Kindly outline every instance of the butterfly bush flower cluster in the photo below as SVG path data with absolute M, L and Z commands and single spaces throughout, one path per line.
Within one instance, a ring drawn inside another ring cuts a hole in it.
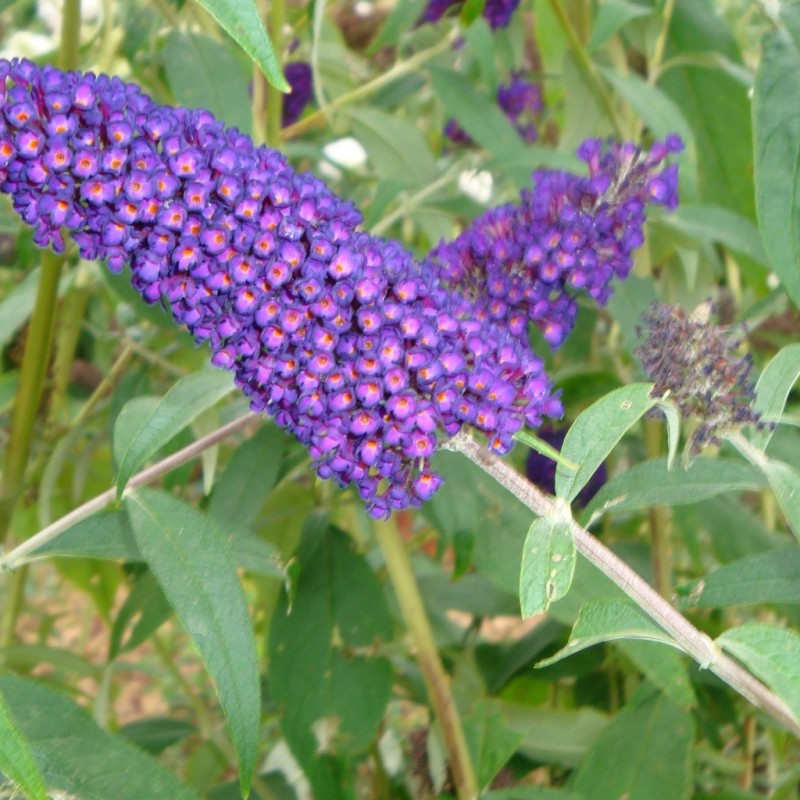
M 479 217 L 454 241 L 441 243 L 425 258 L 425 265 L 441 274 L 443 282 L 467 295 L 483 318 L 502 323 L 519 338 L 527 335 L 528 321 L 536 325 L 552 348 L 560 346 L 574 325 L 577 312 L 576 293 L 582 292 L 601 305 L 612 295 L 611 279 L 624 278 L 631 272 L 633 251 L 643 243 L 647 203 L 652 203 L 672 209 L 678 205 L 677 165 L 663 166 L 667 156 L 683 149 L 679 137 L 671 136 L 644 152 L 632 144 L 605 144 L 600 140 L 587 140 L 577 154 L 588 166 L 588 177 L 561 171 L 541 170 L 533 173 L 534 188 L 522 191 L 519 203 L 494 207 Z
M 258 146 L 236 129 L 226 128 L 207 111 L 159 106 L 133 85 L 108 76 L 70 72 L 16 60 L 0 62 L 0 191 L 9 195 L 18 214 L 33 228 L 36 244 L 64 250 L 63 231 L 69 232 L 84 259 L 104 258 L 112 273 L 130 265 L 133 286 L 148 303 L 167 302 L 175 321 L 186 326 L 197 342 L 208 342 L 215 366 L 230 369 L 255 410 L 266 412 L 307 446 L 320 476 L 356 486 L 372 513 L 378 516 L 428 499 L 442 481 L 429 464 L 439 433 L 452 436 L 465 424 L 483 431 L 495 452 L 508 452 L 517 429 L 563 413 L 539 357 L 500 320 L 480 319 L 468 297 L 444 285 L 398 244 L 363 233 L 359 211 L 312 175 L 296 173 L 279 152 Z
M 544 107 L 540 85 L 526 79 L 520 71 L 511 72 L 508 83 L 499 85 L 497 92 L 497 103 L 522 140 L 533 144 L 538 138 L 538 128 L 536 122 Z M 460 127 L 455 119 L 451 119 L 445 125 L 444 134 L 452 141 L 458 144 L 468 145 L 473 144 L 470 136 Z
M 690 313 L 675 305 L 656 303 L 642 316 L 643 325 L 639 334 L 646 337 L 636 352 L 648 377 L 654 382 L 653 396 L 668 395 L 677 405 L 683 416 L 696 418 L 697 424 L 688 443 L 689 452 L 696 455 L 706 446 L 720 444 L 722 436 L 749 423 L 761 429 L 766 425 L 752 406 L 755 397 L 751 355 L 738 356 L 737 351 L 742 344 L 741 333 L 713 323 L 710 318 L 715 312 L 714 303 L 706 302 Z
M 512 16 L 519 4 L 520 0 L 486 0 L 482 14 L 493 31 L 508 26 Z M 463 0 L 428 0 L 426 7 L 418 20 L 418 24 L 438 22 L 452 7 L 459 7 L 463 5 Z

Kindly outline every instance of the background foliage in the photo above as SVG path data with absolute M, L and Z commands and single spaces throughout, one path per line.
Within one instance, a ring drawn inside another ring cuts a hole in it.
M 299 170 L 312 170 L 363 210 L 368 230 L 401 240 L 421 256 L 487 207 L 512 200 L 537 166 L 577 168 L 573 150 L 590 135 L 647 142 L 677 131 L 687 145 L 680 158 L 681 206 L 675 214 L 653 214 L 633 271 L 605 308 L 581 307 L 577 329 L 547 363 L 566 405 L 566 425 L 585 412 L 563 454 L 583 467 L 576 476 L 562 470 L 554 488 L 571 501 L 606 454 L 609 482 L 577 517 L 800 715 L 800 585 L 797 402 L 800 221 L 796 169 L 800 147 L 800 4 L 731 0 L 523 0 L 508 26 L 492 31 L 474 0 L 435 24 L 415 25 L 425 5 L 418 1 L 275 3 L 108 0 L 83 4 L 75 66 L 122 75 L 165 103 L 199 106 L 286 153 Z M 105 509 L 75 524 L 0 575 L 0 768 L 3 796 L 97 798 L 233 798 L 248 790 L 256 798 L 419 798 L 454 796 L 445 743 L 375 531 L 356 494 L 314 479 L 304 450 L 265 419 L 251 420 L 149 486 L 122 493 L 133 475 L 244 414 L 247 403 L 157 306 L 145 307 L 123 279 L 67 253 L 47 321 L 55 330 L 40 403 L 22 375 L 47 324 L 33 311 L 41 276 L 54 273 L 4 199 L 0 212 L 0 413 L 5 447 L 1 521 L 10 529 L 7 550 L 112 487 Z M 548 606 L 535 587 L 541 560 L 522 557 L 532 513 L 457 453 L 441 452 L 435 460 L 447 483 L 420 512 L 395 514 L 450 683 L 482 795 L 495 800 L 568 800 L 797 797 L 800 753 L 792 734 L 682 653 L 596 569 L 579 559 L 546 614 L 519 616 Z M 781 424 L 667 469 L 667 425 L 642 415 L 653 404 L 635 353 L 640 316 L 656 298 L 690 310 L 711 296 L 725 325 L 746 323 L 746 349 L 761 374 L 755 407 Z M 0 3 L 1 54 L 55 62 L 75 5 L 21 0 Z M 538 82 L 544 96 L 536 143 L 525 142 L 496 104 L 497 88 L 516 69 Z M 252 58 L 277 80 L 277 64 L 310 61 L 316 95 L 298 121 L 280 129 L 281 94 L 265 84 Z M 551 556 L 575 555 L 568 532 L 543 519 L 529 535 L 549 538 Z M 36 427 L 29 458 L 17 462 L 18 397 Z M 442 131 L 454 118 L 472 144 L 453 144 Z M 634 409 L 624 422 L 609 414 L 621 398 Z M 508 460 L 523 470 L 527 449 L 518 444 Z M 270 24 L 272 48 L 259 34 L 258 15 Z

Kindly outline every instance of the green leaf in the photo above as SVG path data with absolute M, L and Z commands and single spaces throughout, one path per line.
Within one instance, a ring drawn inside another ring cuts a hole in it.
M 623 74 L 607 67 L 600 70 L 604 78 L 620 96 L 626 100 L 647 125 L 655 137 L 662 139 L 671 133 L 677 133 L 687 147 L 685 153 L 694 150 L 694 135 L 679 106 L 661 89 L 648 83 L 636 73 Z M 687 160 L 684 154 L 679 157 L 683 167 Z M 681 170 L 683 178 L 685 170 Z
M 500 770 L 514 754 L 522 739 L 522 734 L 509 730 L 499 710 L 490 703 L 479 702 L 473 706 L 469 714 L 463 721 L 465 737 L 474 760 L 478 783 L 481 788 L 489 785 Z
M 452 115 L 473 140 L 495 157 L 510 158 L 525 158 L 525 149 L 517 132 L 494 101 L 488 95 L 477 90 L 471 81 L 449 70 L 435 67 L 428 67 L 434 91 L 441 101 L 447 114 Z
M 140 575 L 117 614 L 112 627 L 109 648 L 109 660 L 113 660 L 123 653 L 130 651 L 150 637 L 168 618 L 171 608 L 151 571 L 149 570 Z M 130 622 L 133 622 L 129 635 L 123 644 L 123 637 Z
M 657 401 L 656 406 L 664 415 L 667 429 L 668 454 L 667 459 L 667 469 L 671 470 L 673 466 L 680 437 L 680 412 L 676 404 L 669 399 Z
M 23 325 L 30 316 L 33 308 L 40 277 L 41 269 L 35 269 L 8 292 L 0 304 L 0 349 L 4 350 L 16 333 Z
M 55 557 L 95 558 L 126 561 L 141 561 L 141 555 L 130 527 L 126 513 L 122 511 L 111 511 L 98 513 L 76 524 L 32 552 L 26 560 Z
M 236 448 L 225 470 L 216 482 L 208 504 L 208 512 L 220 521 L 225 523 L 235 520 L 241 527 L 250 527 L 256 520 L 267 496 L 276 484 L 281 474 L 287 441 L 286 434 L 275 425 L 263 424 L 254 435 Z
M 652 641 L 676 647 L 675 641 L 633 603 L 626 599 L 613 599 L 587 602 L 582 608 L 572 631 L 567 645 L 552 656 L 537 663 L 536 668 L 546 667 L 595 644 L 622 639 L 635 639 Z
M 495 153 L 486 162 L 486 169 L 501 172 L 511 180 L 518 189 L 532 189 L 532 172 L 539 169 L 550 169 L 577 172 L 581 172 L 585 167 L 573 153 L 567 153 L 539 145 L 527 145 L 522 149 L 513 149 L 506 152 Z
M 745 254 L 765 267 L 769 267 L 769 261 L 758 229 L 748 218 L 734 211 L 718 206 L 695 204 L 682 204 L 678 209 L 659 219 L 659 224 L 687 235 L 704 243 L 719 243 L 731 250 Z
M 631 20 L 652 14 L 654 10 L 625 0 L 605 0 L 599 7 L 587 48 L 590 51 L 598 49 Z
M 276 547 L 269 542 L 255 535 L 241 535 L 233 537 L 230 543 L 232 554 L 237 567 L 252 573 L 281 579 L 285 579 L 285 568 L 281 560 L 280 553 Z
M 574 783 L 575 788 L 594 800 L 654 800 L 690 800 L 692 788 L 692 745 L 694 734 L 691 714 L 678 708 L 663 695 L 644 686 L 598 737 L 577 770 Z
M 518 752 L 532 760 L 571 768 L 579 765 L 589 749 L 608 724 L 608 718 L 593 708 L 587 707 L 578 710 L 541 708 L 504 701 L 497 703 L 510 730 L 519 732 L 523 738 Z M 585 796 L 594 800 L 594 796 L 590 793 Z
M 499 789 L 487 792 L 481 795 L 482 800 L 589 800 L 583 796 L 561 789 L 530 787 L 521 786 L 513 788 Z
M 531 449 L 545 456 L 556 463 L 562 462 L 568 469 L 577 470 L 577 465 L 563 459 L 559 451 L 542 439 L 524 430 L 514 433 L 514 439 L 521 442 Z
M 116 440 L 123 429 L 119 418 L 115 427 L 115 448 L 122 452 L 116 483 L 117 499 L 121 497 L 127 483 L 136 471 L 163 446 L 204 412 L 233 390 L 233 382 L 229 373 L 216 370 L 205 370 L 184 376 L 163 396 L 138 430 L 130 434 L 118 445 Z
M 759 413 L 764 421 L 778 421 L 784 409 L 789 394 L 800 376 L 800 344 L 789 344 L 784 347 L 771 359 L 762 372 L 756 385 L 755 392 L 754 410 Z M 767 427 L 761 430 L 754 430 L 749 440 L 754 446 L 764 451 L 772 438 L 773 430 Z
M 530 526 L 523 549 L 522 563 L 520 575 L 520 601 L 522 617 L 527 617 L 546 612 L 551 603 L 563 597 L 569 590 L 574 572 L 576 557 L 574 539 L 568 522 L 543 518 L 538 518 Z
M 753 220 L 754 216 L 752 174 L 753 154 L 751 110 L 748 88 L 722 69 L 710 69 L 706 66 L 682 66 L 671 69 L 660 77 L 659 84 L 670 96 L 692 128 L 695 140 L 699 175 L 698 195 L 701 202 L 729 208 Z M 693 0 L 677 0 L 669 29 L 665 60 L 709 53 L 724 57 L 731 63 L 742 64 L 734 32 L 712 3 Z
M 800 304 L 800 213 L 798 209 L 800 197 L 800 117 L 794 112 L 800 102 L 800 82 L 796 79 L 800 69 L 800 52 L 796 43 L 780 30 L 765 37 L 762 56 L 756 76 L 753 111 L 755 146 L 755 176 L 758 217 L 764 243 L 772 265 L 795 304 Z
M 435 161 L 425 138 L 413 122 L 396 116 L 375 108 L 357 108 L 348 111 L 354 135 L 363 144 L 376 171 L 381 178 L 403 181 L 406 185 L 427 185 L 437 176 L 437 169 Z
M 487 0 L 466 0 L 460 14 L 460 21 L 462 25 L 469 26 L 480 16 L 483 11 L 486 1 Z
M 118 731 L 119 735 L 138 747 L 153 755 L 157 755 L 187 737 L 197 732 L 196 726 L 186 720 L 163 717 L 158 717 L 138 720 L 123 726 Z
M 567 433 L 561 452 L 563 458 L 570 460 L 580 467 L 577 471 L 569 470 L 561 464 L 557 465 L 555 486 L 557 496 L 571 502 L 588 482 L 594 473 L 628 429 L 638 421 L 640 417 L 658 402 L 650 396 L 652 383 L 635 383 L 615 390 L 599 400 L 579 415 Z
M 256 3 L 252 0 L 197 0 L 242 48 L 258 66 L 272 85 L 281 91 L 286 92 L 290 89 L 275 56 L 273 48 Z
M 353 550 L 351 539 L 337 529 L 307 525 L 297 556 L 300 567 L 293 607 L 289 613 L 287 596 L 283 591 L 271 625 L 269 640 L 270 651 L 269 680 L 273 698 L 283 710 L 281 726 L 287 742 L 311 782 L 316 797 L 336 799 L 344 795 L 336 760 L 364 752 L 372 743 L 391 692 L 391 669 L 387 659 L 370 655 L 378 644 L 392 640 L 392 624 L 381 585 L 366 560 Z
M 682 709 L 689 709 L 696 705 L 697 701 L 683 655 L 675 649 L 665 648 L 662 644 L 646 640 L 615 640 L 614 645 L 626 655 L 651 683 L 663 692 L 665 696 Z
M 239 764 L 242 795 L 247 796 L 257 753 L 260 728 L 260 682 L 254 638 L 244 595 L 229 548 L 215 522 L 192 507 L 160 491 L 141 488 L 125 499 L 137 544 L 178 618 L 189 634 L 211 678 L 228 722 Z
M 792 631 L 761 623 L 749 623 L 729 630 L 717 638 L 716 642 L 746 666 L 781 698 L 789 707 L 796 719 L 800 719 L 800 637 Z
M 633 351 L 638 342 L 637 329 L 641 324 L 641 317 L 658 298 L 653 281 L 631 273 L 625 280 L 617 283 L 614 293 L 608 303 L 608 309 L 621 328 L 625 343 L 629 352 Z
M 229 47 L 203 34 L 173 30 L 168 35 L 164 44 L 163 57 L 168 82 L 177 103 L 190 108 L 206 108 L 228 125 L 235 127 L 249 135 L 252 127 L 252 116 L 248 91 L 249 75 L 245 73 L 240 62 L 233 55 Z
M 35 761 L 30 743 L 27 738 L 16 726 L 1 692 L 0 695 L 0 772 L 16 787 L 20 789 L 29 800 L 47 800 L 48 796 L 43 777 Z
M 60 693 L 30 680 L 8 674 L 0 675 L 0 691 L 4 696 L 10 713 L 18 728 L 30 743 L 37 764 L 47 786 L 56 787 L 66 795 L 95 800 L 110 798 L 117 800 L 141 800 L 145 798 L 169 798 L 173 800 L 198 800 L 198 795 L 170 773 L 155 759 L 125 741 L 100 729 L 85 710 Z
M 727 492 L 757 490 L 765 485 L 764 479 L 758 470 L 739 460 L 728 458 L 711 458 L 702 456 L 694 459 L 687 468 L 680 466 L 668 470 L 666 458 L 654 459 L 637 464 L 607 482 L 589 504 L 582 518 L 588 520 L 598 513 L 623 511 L 660 505 L 669 506 L 694 503 Z
M 800 484 L 800 470 L 784 462 L 773 459 L 765 459 L 760 465 L 775 496 L 789 526 L 796 538 L 800 539 L 800 492 L 798 488 Z
M 682 608 L 708 608 L 767 603 L 800 603 L 800 548 L 792 546 L 747 556 L 713 570 L 703 578 L 678 587 L 675 592 L 682 598 Z

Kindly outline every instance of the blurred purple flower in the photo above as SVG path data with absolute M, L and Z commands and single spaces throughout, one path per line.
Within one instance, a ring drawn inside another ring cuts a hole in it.
M 313 98 L 312 67 L 306 62 L 298 61 L 287 64 L 284 69 L 285 77 L 291 88 L 291 92 L 283 96 L 282 119 L 282 127 L 286 127 L 297 122 L 306 106 Z
M 511 72 L 508 84 L 499 85 L 497 92 L 497 103 L 523 140 L 529 143 L 534 143 L 538 137 L 537 119 L 544 107 L 541 89 L 538 85 L 525 79 L 520 72 Z M 458 124 L 454 119 L 449 119 L 444 130 L 445 136 L 455 143 L 467 145 L 472 144 L 471 138 Z
M 632 144 L 604 144 L 599 140 L 587 140 L 577 153 L 590 169 L 586 178 L 561 171 L 540 170 L 533 173 L 534 189 L 522 191 L 520 205 L 509 204 L 487 210 L 452 242 L 442 242 L 427 255 L 423 265 L 441 274 L 444 284 L 465 294 L 486 318 L 503 324 L 516 335 L 526 340 L 529 320 L 537 326 L 551 347 L 559 347 L 572 329 L 577 312 L 576 294 L 581 291 L 600 304 L 606 303 L 612 292 L 612 278 L 626 278 L 632 266 L 632 252 L 644 242 L 645 206 L 651 202 L 672 209 L 677 206 L 677 165 L 663 166 L 664 158 L 683 149 L 676 135 L 644 152 Z
M 174 320 L 211 347 L 213 364 L 233 371 L 237 385 L 250 397 L 253 410 L 266 412 L 307 446 L 319 475 L 343 486 L 355 483 L 369 510 L 378 517 L 429 498 L 442 481 L 429 467 L 439 432 L 451 436 L 467 424 L 486 434 L 491 449 L 502 454 L 511 449 L 514 433 L 525 424 L 537 428 L 546 416 L 559 417 L 563 411 L 539 358 L 524 339 L 457 290 L 451 279 L 445 288 L 436 271 L 417 262 L 401 245 L 358 231 L 362 218 L 353 204 L 336 196 L 313 174 L 297 174 L 279 152 L 258 146 L 236 129 L 227 129 L 207 111 L 159 106 L 134 85 L 101 74 L 66 72 L 25 61 L 0 61 L 0 191 L 10 195 L 15 210 L 34 231 L 35 244 L 64 251 L 63 230 L 70 233 L 84 259 L 105 259 L 112 273 L 130 265 L 133 286 L 148 303 L 168 302 Z
M 531 449 L 526 460 L 525 471 L 528 479 L 540 489 L 549 494 L 555 494 L 555 478 L 557 465 L 555 461 Z M 605 464 L 601 464 L 576 498 L 576 503 L 582 507 L 586 507 L 605 483 L 607 479 L 607 472 Z M 560 428 L 556 429 L 549 425 L 545 425 L 537 431 L 537 436 L 551 446 L 560 451 L 563 445 L 568 428 Z
M 519 4 L 520 0 L 486 0 L 482 14 L 492 30 L 508 26 L 514 12 Z M 418 24 L 438 22 L 452 6 L 463 6 L 463 0 L 428 0 L 426 7 L 418 20 Z

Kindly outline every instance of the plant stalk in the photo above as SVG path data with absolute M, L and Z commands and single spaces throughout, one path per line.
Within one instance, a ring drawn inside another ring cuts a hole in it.
M 54 522 L 4 555 L 0 557 L 0 570 L 14 570 L 32 559 L 27 556 L 74 525 L 115 502 L 116 496 L 116 488 L 111 488 L 80 506 Z M 130 479 L 123 494 L 123 498 L 132 490 L 155 480 L 176 468 L 200 455 L 203 451 L 211 447 L 260 418 L 259 414 L 249 413 L 223 426 L 153 465 L 139 472 Z
M 0 542 L 8 538 L 11 520 L 17 500 L 23 488 L 25 471 L 32 444 L 34 429 L 41 401 L 54 330 L 59 281 L 62 267 L 62 258 L 49 250 L 42 253 L 41 277 L 39 283 L 20 372 L 19 388 L 13 405 L 10 434 L 0 481 Z
M 459 715 L 450 690 L 450 680 L 441 662 L 430 625 L 409 558 L 394 519 L 384 522 L 375 522 L 376 536 L 384 554 L 387 569 L 409 632 L 416 648 L 416 657 L 422 671 L 428 695 L 442 730 L 454 783 L 459 800 L 475 800 L 478 796 L 478 786 Z
M 267 145 L 273 148 L 278 148 L 281 140 L 283 94 L 280 90 L 268 83 L 262 74 L 262 79 L 265 89 L 266 128 L 265 132 Z M 284 0 L 271 0 L 268 27 L 274 51 L 281 64 L 283 60 L 283 31 L 286 18 Z
M 709 669 L 744 697 L 800 738 L 800 725 L 789 708 L 783 701 L 737 662 L 727 656 L 711 638 L 697 629 L 621 559 L 569 516 L 569 523 L 577 551 L 618 586 L 654 621 L 668 633 L 682 649 L 699 663 L 701 667 Z M 564 510 L 556 501 L 543 493 L 499 457 L 488 450 L 467 434 L 458 434 L 443 445 L 447 449 L 462 453 L 492 477 L 539 517 L 564 519 Z
M 413 72 L 425 62 L 450 49 L 459 32 L 455 29 L 452 34 L 447 36 L 443 41 L 404 60 L 395 64 L 392 68 L 373 79 L 333 99 L 325 106 L 294 124 L 283 129 L 280 136 L 284 141 L 299 136 L 316 127 L 326 124 L 331 113 L 343 107 L 363 99 L 387 85 L 404 76 Z
M 662 506 L 654 506 L 649 509 L 649 522 L 653 571 L 653 578 L 656 589 L 662 597 L 669 599 L 672 591 L 671 548 L 669 537 L 669 528 L 667 510 Z M 644 431 L 645 451 L 648 459 L 657 459 L 661 454 L 661 444 L 663 437 L 663 424 L 659 419 L 645 418 L 644 423 Z

